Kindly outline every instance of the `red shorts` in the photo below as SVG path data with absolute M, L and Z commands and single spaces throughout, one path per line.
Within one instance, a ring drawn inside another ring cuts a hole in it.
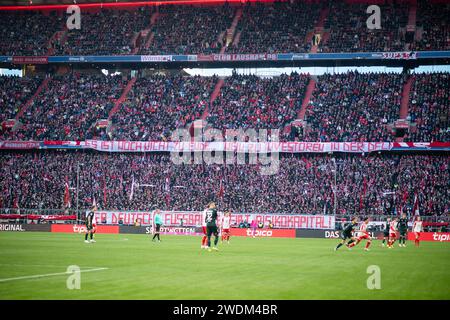
M 370 240 L 370 238 L 369 234 L 363 234 L 357 238 L 360 240 L 365 239 Z
M 222 233 L 229 234 L 230 233 L 230 229 L 228 227 L 227 229 L 223 229 L 222 232 Z
M 420 237 L 420 232 L 414 232 L 414 233 L 417 239 L 418 238 Z
M 202 230 L 205 236 L 206 234 L 207 236 L 207 230 L 206 226 L 202 226 Z
M 389 237 L 392 238 L 396 238 L 396 233 L 389 233 Z

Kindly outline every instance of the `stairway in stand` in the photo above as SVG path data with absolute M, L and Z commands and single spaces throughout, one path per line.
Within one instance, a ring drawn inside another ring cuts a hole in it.
M 136 77 L 133 77 L 127 84 L 123 91 L 121 95 L 115 102 L 113 107 L 110 112 L 108 116 L 108 120 L 111 120 L 114 115 L 119 109 L 121 105 L 125 100 L 129 92 L 133 86 L 136 81 Z
M 210 97 L 209 105 L 213 105 L 212 104 L 220 93 L 220 91 L 224 83 L 224 79 L 220 78 L 216 84 L 216 85 Z M 209 106 L 206 106 L 201 118 L 203 120 L 204 120 L 208 117 L 209 113 Z
M 32 97 L 29 98 L 26 102 L 20 109 L 15 118 L 16 121 L 18 121 L 23 115 L 28 108 L 34 101 L 39 94 L 48 86 L 48 83 L 51 79 L 51 77 L 46 77 L 36 90 Z
M 307 106 L 308 106 L 311 99 L 312 93 L 313 93 L 315 88 L 316 82 L 313 78 L 311 78 L 308 84 L 306 89 L 304 98 L 302 102 L 301 108 L 298 114 L 297 118 L 300 120 L 304 120 L 304 117 L 306 112 Z
M 235 34 L 237 25 L 242 15 L 242 10 L 240 7 L 236 12 L 235 16 L 230 27 L 230 28 L 227 29 L 226 34 L 226 41 L 225 45 L 221 48 L 220 54 L 224 54 L 226 50 L 227 47 L 231 44 L 235 45 L 239 42 L 240 34 L 241 33 Z

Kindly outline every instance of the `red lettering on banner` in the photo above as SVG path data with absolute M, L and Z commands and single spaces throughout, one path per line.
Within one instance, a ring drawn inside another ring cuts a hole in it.
M 272 221 L 275 226 L 279 226 L 280 224 L 280 216 L 274 216 L 276 217 L 272 220 L 274 221 Z
M 331 217 L 327 216 L 329 217 L 326 217 L 327 221 L 327 225 L 325 225 L 325 228 L 328 229 L 333 229 L 335 228 L 334 223 L 334 221 L 332 224 L 332 220 Z
M 294 217 L 290 216 L 289 216 L 288 220 L 288 224 L 287 227 L 290 228 L 294 225 L 293 224 Z
M 180 214 L 175 214 L 170 217 L 172 217 L 171 221 L 171 225 L 175 225 L 179 224 L 179 218 Z
M 316 219 L 316 223 L 315 228 L 323 228 L 324 224 L 323 217 L 317 217 Z
M 103 150 L 109 150 L 111 145 L 111 143 L 107 141 L 102 141 L 100 145 L 100 149 Z M 97 140 L 96 143 L 97 145 Z
M 311 152 L 312 151 L 311 146 L 311 144 L 310 143 L 306 143 L 306 146 L 305 151 Z
M 282 144 L 282 148 L 284 152 L 294 152 L 296 144 L 295 143 L 287 142 L 289 143 Z M 283 147 L 287 146 L 286 147 L 286 148 Z
M 135 218 L 135 213 L 129 213 L 125 214 L 125 216 L 127 218 L 125 218 L 127 222 L 125 223 L 124 221 L 124 224 L 128 224 L 127 225 L 134 223 L 135 219 L 134 216 Z
M 282 220 L 283 221 L 282 226 L 284 228 L 288 228 L 289 226 L 289 218 L 288 216 L 284 216 Z
M 295 216 L 294 217 L 294 223 L 292 227 L 295 228 L 297 228 L 299 224 L 300 218 L 301 217 Z
M 307 228 L 311 228 L 312 224 L 312 220 L 313 218 L 312 216 L 308 216 L 307 219 L 306 229 Z
M 238 143 L 237 145 L 238 147 L 238 151 L 240 152 L 244 152 L 248 151 L 246 149 L 246 145 L 242 143 Z
M 314 143 L 313 148 L 315 152 L 322 152 L 324 151 L 324 147 L 325 145 L 321 143 Z
M 330 144 L 330 151 L 332 152 L 336 151 L 340 151 L 340 143 L 332 142 Z
M 99 141 L 96 140 L 92 140 L 89 142 L 91 146 L 95 149 L 97 149 L 99 146 L 98 147 Z
M 350 142 L 349 145 L 349 151 L 352 152 L 353 152 L 357 150 L 357 142 Z
M 140 142 L 136 142 L 135 146 L 133 150 L 134 151 L 142 151 L 142 143 Z
M 142 221 L 142 224 L 146 225 L 151 224 L 151 215 L 146 213 L 146 215 L 145 213 Z
M 307 228 L 308 226 L 308 217 L 306 216 L 302 216 L 301 218 L 302 222 L 302 226 L 300 227 L 304 228 Z
M 157 149 L 156 145 L 152 142 L 147 142 L 143 144 L 143 149 L 144 151 L 153 150 L 157 150 Z
M 300 222 L 298 227 L 301 228 L 305 228 L 305 226 L 307 221 L 307 217 L 305 216 L 301 216 L 300 218 Z
M 353 143 L 344 142 L 342 145 L 343 145 L 344 152 L 345 151 L 352 152 L 353 150 L 352 151 L 353 145 Z

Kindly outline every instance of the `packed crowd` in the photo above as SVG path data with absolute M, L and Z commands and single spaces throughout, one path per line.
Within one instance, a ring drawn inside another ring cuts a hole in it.
M 402 5 L 381 6 L 381 29 L 368 29 L 366 22 L 369 16 L 366 12 L 367 5 L 355 5 L 349 6 L 343 2 L 337 2 L 332 5 L 330 9 L 330 13 L 325 23 L 325 28 L 329 33 L 328 40 L 324 41 L 319 47 L 319 51 L 324 52 L 341 52 L 382 51 L 403 51 L 405 44 L 404 32 L 408 19 L 408 10 L 406 6 Z
M 0 14 L 0 55 L 26 55 L 30 56 L 37 55 L 46 55 L 49 48 L 49 40 L 55 32 L 63 28 L 63 20 L 54 14 L 45 15 L 35 12 L 18 11 L 16 12 L 2 11 Z
M 49 82 L 46 88 L 39 94 L 20 119 L 22 126 L 17 130 L 12 138 L 19 140 L 82 140 L 93 138 L 95 133 L 95 125 L 98 120 L 107 118 L 115 99 L 119 98 L 126 83 L 121 76 L 106 76 L 102 74 L 89 74 L 71 73 L 64 75 L 55 75 Z
M 112 118 L 113 126 L 110 138 L 114 140 L 133 140 L 137 141 L 154 140 L 158 141 L 170 139 L 172 132 L 178 128 L 184 128 L 188 124 L 201 117 L 209 102 L 210 95 L 217 81 L 216 77 L 183 76 L 178 74 L 176 75 L 155 75 L 150 77 L 138 79 L 129 93 L 126 102 L 121 105 L 120 109 Z
M 417 18 L 417 32 L 410 46 L 406 47 L 405 33 L 408 20 L 409 8 L 407 4 L 395 3 L 381 6 L 381 29 L 368 30 L 366 22 L 370 15 L 366 13 L 367 5 L 359 4 L 349 4 L 343 1 L 332 1 L 326 8 L 326 3 L 313 3 L 297 1 L 269 4 L 244 4 L 240 6 L 211 6 L 203 7 L 175 6 L 141 7 L 137 9 L 123 10 L 102 9 L 96 12 L 82 12 L 81 29 L 67 30 L 65 12 L 0 12 L 1 55 L 111 55 L 140 53 L 145 54 L 204 54 L 219 53 L 221 48 L 226 44 L 228 53 L 256 53 L 309 52 L 311 47 L 308 35 L 313 32 L 323 8 L 330 9 L 325 21 L 322 40 L 318 47 L 319 52 L 393 51 L 414 50 L 450 50 L 449 6 L 445 4 L 433 4 L 429 1 L 418 1 Z M 244 11 L 237 25 L 234 39 L 227 39 L 227 32 L 238 9 Z M 137 33 L 144 30 L 148 30 L 155 36 L 147 48 L 147 38 L 135 44 Z M 160 12 L 155 24 L 151 27 L 151 16 L 154 11 Z M 63 37 L 51 38 L 57 31 L 62 31 Z
M 14 119 L 18 113 L 20 109 L 34 93 L 42 80 L 40 77 L 8 77 L 0 77 L 0 125 L 4 120 Z M 10 134 L 10 131 L 4 131 L 0 128 L 0 139 L 7 139 L 4 135 Z
M 412 49 L 419 51 L 428 50 L 450 50 L 450 8 L 449 4 L 438 6 L 434 6 L 426 1 L 420 1 L 417 13 L 417 26 L 419 29 L 420 36 L 414 41 Z
M 318 77 L 315 90 L 312 95 L 311 101 L 307 108 L 305 119 L 307 126 L 303 140 L 308 141 L 320 141 L 324 142 L 335 141 L 393 141 L 393 135 L 387 130 L 387 125 L 398 119 L 404 78 L 402 75 L 386 73 L 381 74 L 373 73 L 362 74 L 355 71 L 344 74 L 326 74 Z
M 219 95 L 213 103 L 207 120 L 208 124 L 217 129 L 268 129 L 273 128 L 282 130 L 288 123 L 297 118 L 309 79 L 309 75 L 293 73 L 289 75 L 284 74 L 273 78 L 263 78 L 252 75 L 240 75 L 236 74 L 226 79 Z
M 150 210 L 156 207 L 166 210 L 202 210 L 208 201 L 215 200 L 222 209 L 228 208 L 235 212 L 249 212 L 297 214 L 332 214 L 334 210 L 334 190 L 336 194 L 336 213 L 344 215 L 395 214 L 401 211 L 411 213 L 416 195 L 418 196 L 420 213 L 426 215 L 444 215 L 449 213 L 449 172 L 450 158 L 444 154 L 435 156 L 377 154 L 364 156 L 347 154 L 333 155 L 281 155 L 279 172 L 274 175 L 260 175 L 259 165 L 208 165 L 204 164 L 176 165 L 172 163 L 169 154 L 119 154 L 49 151 L 51 152 L 3 153 L 0 159 L 1 191 L 0 208 L 19 208 L 64 209 L 65 182 L 69 185 L 71 210 L 76 208 L 77 169 L 79 168 L 78 182 L 79 186 L 78 205 L 80 209 L 90 208 L 94 199 L 102 210 Z M 334 171 L 335 167 L 337 172 L 335 185 Z
M 450 141 L 450 75 L 447 73 L 432 73 L 428 74 L 418 74 L 414 75 L 414 83 L 412 87 L 410 95 L 409 114 L 409 119 L 413 126 L 410 133 L 405 137 L 405 141 L 415 141 L 419 142 L 432 141 Z
M 163 6 L 159 8 L 159 16 L 155 24 L 152 29 L 154 36 L 153 40 L 148 48 L 141 48 L 140 53 L 145 54 L 206 54 L 219 53 L 226 41 L 225 39 L 226 31 L 230 26 L 234 16 L 234 9 L 228 6 L 206 7 L 191 7 Z
M 131 54 L 134 46 L 132 40 L 136 33 L 148 27 L 150 20 L 150 14 L 146 6 L 133 11 L 121 10 L 102 10 L 97 13 L 84 13 L 82 17 L 80 29 L 67 30 L 67 38 L 61 43 L 55 42 L 55 55 L 122 55 Z
M 236 34 L 239 39 L 236 44 L 231 44 L 227 49 L 226 53 L 270 53 L 309 52 L 311 43 L 306 41 L 306 34 L 312 30 L 319 18 L 321 6 L 317 5 L 309 5 L 304 3 L 296 2 L 291 4 L 287 3 L 276 3 L 272 6 L 260 4 L 254 5 L 248 5 L 244 8 L 242 16 L 237 27 Z
M 48 84 L 24 112 L 14 130 L 0 126 L 0 140 L 82 140 L 94 138 L 101 140 L 168 140 L 175 128 L 182 128 L 205 115 L 208 127 L 219 129 L 280 129 L 280 141 L 362 141 L 383 142 L 395 141 L 391 126 L 398 119 L 405 76 L 401 74 L 381 73 L 359 73 L 355 71 L 342 74 L 326 74 L 316 77 L 316 85 L 306 109 L 304 126 L 295 134 L 290 136 L 288 126 L 298 117 L 310 76 L 296 73 L 268 78 L 264 78 L 253 75 L 233 75 L 224 79 L 224 83 L 216 99 L 210 104 L 211 95 L 219 79 L 215 77 L 188 76 L 180 74 L 154 75 L 139 77 L 108 123 L 107 129 L 100 128 L 99 121 L 108 118 L 115 102 L 122 94 L 128 81 L 120 76 L 109 76 L 74 72 L 69 74 L 52 76 Z M 417 142 L 450 141 L 449 107 L 449 74 L 445 73 L 413 74 L 414 80 L 410 94 L 408 119 L 412 125 L 403 140 Z M 14 117 L 43 80 L 40 76 L 18 78 L 0 77 L 0 104 L 2 108 L 0 123 Z

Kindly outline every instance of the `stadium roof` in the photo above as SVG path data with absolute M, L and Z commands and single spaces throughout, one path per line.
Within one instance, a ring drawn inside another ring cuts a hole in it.
M 92 8 L 100 7 L 105 8 L 113 8 L 117 7 L 119 8 L 128 7 L 160 5 L 174 4 L 187 5 L 221 5 L 225 3 L 263 3 L 286 2 L 295 2 L 299 0 L 163 0 L 159 1 L 143 0 L 63 0 L 59 1 L 55 0 L 4 0 L 0 2 L 0 10 L 44 10 L 51 9 L 58 10 L 65 9 L 70 5 L 76 4 L 81 7 Z
M 112 3 L 110 4 L 119 3 L 153 3 L 158 4 L 162 2 L 171 2 L 175 3 L 180 2 L 191 2 L 184 0 L 164 0 L 160 1 L 144 0 L 30 0 L 10 0 L 4 0 L 0 2 L 0 5 L 7 5 L 28 6 L 32 7 L 38 5 L 59 5 L 66 4 L 64 5 L 79 4 L 99 4 Z M 275 2 L 281 0 L 229 0 L 227 2 Z M 226 2 L 227 0 L 197 0 L 192 0 L 192 2 L 199 3 L 203 3 L 207 4 L 209 3 Z M 285 0 L 286 2 L 291 0 Z

